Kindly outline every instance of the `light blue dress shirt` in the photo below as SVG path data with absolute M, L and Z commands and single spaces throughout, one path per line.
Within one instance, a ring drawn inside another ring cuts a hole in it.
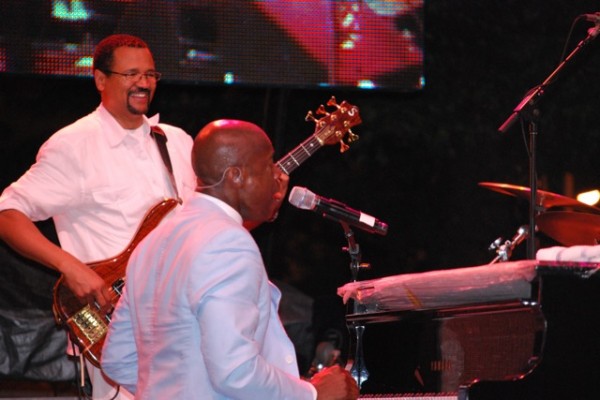
M 240 215 L 225 203 L 206 195 L 196 194 L 178 213 L 155 229 L 135 250 L 128 267 L 125 291 L 114 313 L 103 351 L 102 366 L 106 374 L 142 399 L 244 399 L 311 400 L 316 397 L 316 390 L 311 384 L 300 379 L 293 345 L 287 336 L 277 314 L 280 292 L 268 279 L 258 247 L 249 232 L 243 227 Z

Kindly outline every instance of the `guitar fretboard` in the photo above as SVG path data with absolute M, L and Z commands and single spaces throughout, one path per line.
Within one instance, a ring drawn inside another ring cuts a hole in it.
M 285 156 L 280 159 L 277 163 L 281 170 L 288 175 L 293 171 L 324 145 L 317 139 L 317 134 L 314 134 L 291 151 Z

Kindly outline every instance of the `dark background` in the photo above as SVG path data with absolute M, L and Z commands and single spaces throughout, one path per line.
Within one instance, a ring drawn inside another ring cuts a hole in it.
M 332 95 L 358 106 L 363 122 L 353 130 L 361 139 L 342 155 L 336 146 L 323 148 L 291 175 L 290 188 L 301 185 L 322 196 L 334 198 L 389 223 L 389 233 L 385 237 L 354 230 L 365 262 L 371 263 L 371 270 L 361 272 L 359 280 L 389 275 L 486 264 L 496 256 L 487 248 L 496 237 L 511 238 L 519 226 L 528 223 L 528 201 L 478 187 L 483 180 L 529 186 L 528 133 L 517 122 L 508 133 L 500 134 L 498 129 L 529 89 L 541 83 L 558 66 L 563 52 L 570 53 L 593 23 L 577 22 L 569 39 L 570 28 L 578 15 L 598 11 L 600 2 L 587 0 L 510 0 L 504 1 L 430 0 L 425 4 L 425 89 L 411 93 L 324 89 L 208 86 L 161 81 L 152 109 L 161 114 L 161 121 L 180 126 L 193 136 L 205 123 L 218 118 L 237 118 L 253 121 L 268 130 L 279 158 L 314 132 L 314 124 L 304 122 L 305 113 L 325 103 Z M 596 187 L 600 158 L 600 114 L 597 101 L 600 90 L 598 43 L 592 42 L 546 91 L 541 102 L 537 152 L 540 189 L 571 195 L 564 183 L 565 174 L 574 176 L 574 193 Z M 27 75 L 0 74 L 0 183 L 2 188 L 21 175 L 33 161 L 38 148 L 54 131 L 93 110 L 100 101 L 90 78 L 56 78 Z M 350 280 L 349 257 L 340 249 L 347 244 L 339 224 L 285 203 L 277 221 L 255 230 L 271 277 L 287 281 L 323 305 L 315 312 L 334 318 L 341 305 L 335 294 L 336 288 Z M 3 276 L 4 284 L 23 294 L 17 301 L 28 302 L 29 293 L 41 291 L 35 280 L 12 272 Z M 516 250 L 513 259 L 525 258 L 524 244 Z M 49 307 L 50 283 L 47 300 L 39 293 L 41 307 Z M 541 235 L 537 246 L 554 244 Z M 31 274 L 47 274 L 32 266 Z

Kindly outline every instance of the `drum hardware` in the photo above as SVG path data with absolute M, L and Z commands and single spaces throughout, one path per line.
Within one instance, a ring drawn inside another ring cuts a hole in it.
M 507 261 L 511 256 L 512 251 L 524 238 L 531 238 L 533 233 L 540 231 L 565 246 L 582 245 L 594 245 L 600 243 L 600 208 L 588 205 L 573 198 L 542 190 L 536 190 L 535 207 L 536 212 L 533 229 L 529 226 L 530 232 L 520 238 L 519 231 L 512 241 L 502 242 L 502 238 L 496 239 L 489 247 L 489 251 L 496 251 L 497 255 L 490 264 L 500 261 Z M 479 182 L 479 186 L 504 194 L 525 199 L 531 200 L 531 188 L 503 183 Z M 565 208 L 572 211 L 554 211 L 553 208 Z M 519 237 L 519 243 L 514 242 Z
M 525 124 L 528 126 L 529 142 L 526 146 L 529 162 L 529 183 L 530 187 L 529 196 L 530 200 L 529 205 L 528 219 L 529 227 L 529 239 L 527 242 L 527 258 L 531 259 L 535 259 L 536 250 L 535 247 L 535 218 L 538 213 L 537 206 L 539 201 L 536 197 L 541 197 L 542 193 L 538 191 L 537 154 L 537 138 L 541 136 L 539 128 L 539 123 L 542 119 L 540 108 L 537 105 L 538 101 L 546 94 L 550 92 L 547 88 L 551 85 L 556 82 L 560 74 L 584 47 L 588 46 L 600 33 L 600 23 L 596 22 L 594 28 L 590 28 L 586 37 L 577 44 L 570 54 L 567 55 L 544 81 L 528 90 L 524 97 L 514 109 L 505 122 L 499 127 L 498 131 L 503 134 L 507 132 L 512 125 L 519 119 L 523 130 Z
M 530 228 L 526 225 L 523 225 L 518 228 L 516 235 L 510 240 L 502 241 L 504 240 L 500 237 L 490 244 L 488 250 L 495 251 L 497 255 L 489 264 L 493 264 L 499 262 L 505 262 L 509 260 L 515 248 L 524 240 L 529 236 L 528 229 Z

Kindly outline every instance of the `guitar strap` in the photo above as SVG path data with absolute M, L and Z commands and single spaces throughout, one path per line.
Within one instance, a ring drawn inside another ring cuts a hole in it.
M 174 175 L 171 161 L 166 144 L 167 140 L 166 134 L 164 132 L 159 126 L 151 126 L 151 133 L 156 143 L 160 153 L 162 159 L 168 172 L 170 181 L 178 201 L 180 205 L 183 201 L 179 195 Z

